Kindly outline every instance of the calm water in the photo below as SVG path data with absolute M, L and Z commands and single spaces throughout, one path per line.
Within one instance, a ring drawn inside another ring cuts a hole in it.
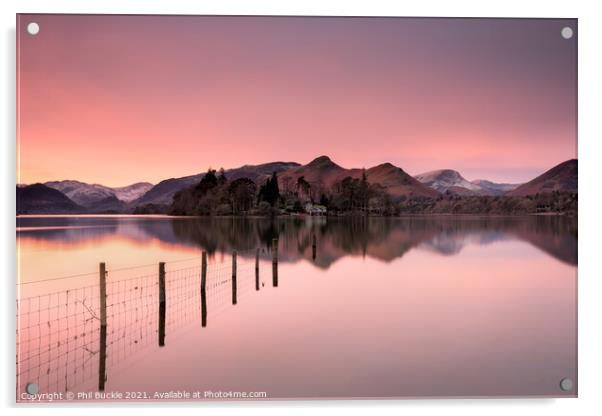
M 399 397 L 434 396 L 576 396 L 577 364 L 577 225 L 574 219 L 554 217 L 442 217 L 383 219 L 286 218 L 273 221 L 262 219 L 195 219 L 156 217 L 19 217 L 17 236 L 20 272 L 18 323 L 18 389 L 23 390 L 27 383 L 38 383 L 41 392 L 99 390 L 99 262 L 107 262 L 107 287 L 106 392 L 145 392 L 151 398 L 155 392 L 183 391 L 266 392 L 268 398 Z M 160 320 L 157 263 L 167 262 L 166 309 L 164 346 L 158 346 Z M 203 327 L 200 288 L 201 253 L 208 252 L 206 319 Z M 271 239 L 278 238 L 278 282 L 273 286 Z M 236 305 L 232 305 L 232 251 L 237 250 Z M 575 381 L 574 390 L 563 393 L 558 384 L 565 376 Z M 259 280 L 255 281 L 255 255 L 259 247 Z

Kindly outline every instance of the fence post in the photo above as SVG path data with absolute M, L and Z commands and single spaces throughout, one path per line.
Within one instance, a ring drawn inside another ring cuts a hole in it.
M 201 281 L 201 319 L 202 327 L 206 327 L 207 321 L 207 315 L 206 292 L 206 285 L 207 263 L 207 255 L 206 251 L 202 251 L 202 256 Z
M 255 288 L 257 292 L 259 289 L 259 264 L 260 248 L 257 248 L 256 250 L 255 265 Z
M 317 238 L 315 233 L 313 233 L 312 238 L 312 259 L 314 262 L 316 258 L 317 246 Z
M 104 391 L 106 376 L 106 369 L 107 325 L 106 296 L 106 266 L 104 262 L 99 264 L 99 277 L 100 299 L 100 331 L 99 364 L 99 380 L 98 385 L 99 391 Z
M 237 304 L 237 252 L 235 249 L 232 254 L 232 304 L 235 305 Z
M 165 263 L 160 261 L 159 266 L 159 337 L 158 342 L 160 347 L 165 346 L 165 329 L 166 307 L 166 298 L 165 275 Z
M 273 287 L 277 287 L 278 285 L 278 240 L 279 239 L 276 238 L 272 239 L 272 267 Z

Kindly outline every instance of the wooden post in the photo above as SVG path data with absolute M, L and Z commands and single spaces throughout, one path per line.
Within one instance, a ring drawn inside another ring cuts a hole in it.
M 273 287 L 277 287 L 278 285 L 278 239 L 274 238 L 272 241 L 272 261 Z
M 107 326 L 106 295 L 106 266 L 103 261 L 99 266 L 99 277 L 100 299 L 100 337 L 99 360 L 99 376 L 98 387 L 99 391 L 104 391 L 106 376 L 106 370 Z
M 259 264 L 260 248 L 257 248 L 256 250 L 255 265 L 255 288 L 257 292 L 260 288 L 259 283 Z
M 201 281 L 201 319 L 202 327 L 206 327 L 207 323 L 207 315 L 206 292 L 206 286 L 207 264 L 207 255 L 206 251 L 202 251 L 202 256 Z
M 237 252 L 235 249 L 232 254 L 232 304 L 235 305 L 237 304 Z
M 159 266 L 159 337 L 158 342 L 160 347 L 163 347 L 165 344 L 165 329 L 166 307 L 166 299 L 165 276 L 165 263 L 160 261 Z
M 317 234 L 313 233 L 312 238 L 312 259 L 314 262 L 316 258 L 317 246 L 317 240 L 316 235 Z

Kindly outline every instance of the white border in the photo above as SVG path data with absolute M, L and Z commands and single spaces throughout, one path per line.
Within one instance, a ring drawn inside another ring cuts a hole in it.
M 602 17 L 593 1 L 578 3 L 574 0 L 556 1 L 507 0 L 494 2 L 472 0 L 401 2 L 371 0 L 367 1 L 348 0 L 334 1 L 319 0 L 287 1 L 269 0 L 244 1 L 124 0 L 81 1 L 75 0 L 5 0 L 0 2 L 2 29 L 2 89 L 3 93 L 1 117 L 4 131 L 2 143 L 2 236 L 0 254 L 4 265 L 2 299 L 4 303 L 0 385 L 3 407 L 9 407 L 8 412 L 33 411 L 31 407 L 14 408 L 14 368 L 15 242 L 14 235 L 15 193 L 15 13 L 120 13 L 143 14 L 243 14 L 411 16 L 538 17 L 579 18 L 579 187 L 580 191 L 579 214 L 579 399 L 511 399 L 451 400 L 274 402 L 178 404 L 178 411 L 186 414 L 238 412 L 244 410 L 254 415 L 311 413 L 326 414 L 337 411 L 358 415 L 373 412 L 380 414 L 398 414 L 405 411 L 417 411 L 427 415 L 443 412 L 449 414 L 506 415 L 510 413 L 537 415 L 602 414 L 602 394 L 599 389 L 602 351 L 601 332 L 602 278 L 599 249 L 601 193 L 600 181 L 601 119 L 600 109 L 602 62 Z M 47 415 L 81 414 L 82 408 L 55 406 L 38 406 Z M 136 409 L 150 415 L 163 413 L 174 404 L 154 404 L 152 408 Z M 139 405 L 124 407 L 113 403 L 111 412 L 121 415 Z M 106 414 L 106 407 L 87 406 L 86 412 L 92 414 Z

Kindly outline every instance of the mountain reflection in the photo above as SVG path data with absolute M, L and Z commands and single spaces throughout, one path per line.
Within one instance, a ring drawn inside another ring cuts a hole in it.
M 345 256 L 367 256 L 388 262 L 401 257 L 413 248 L 431 251 L 443 255 L 454 255 L 470 244 L 486 245 L 505 240 L 524 240 L 562 262 L 577 266 L 577 220 L 570 217 L 552 216 L 496 217 L 471 217 L 451 216 L 388 218 L 362 217 L 328 218 L 324 217 L 250 218 L 88 217 L 17 217 L 18 238 L 50 244 L 81 244 L 117 237 L 143 242 L 159 240 L 163 243 L 196 247 L 211 254 L 236 250 L 242 255 L 254 255 L 254 248 L 263 247 L 262 255 L 268 257 L 272 238 L 279 239 L 280 261 L 294 262 L 304 259 L 321 268 L 327 268 L 338 259 Z M 317 242 L 316 255 L 313 259 L 312 246 L 314 234 Z

